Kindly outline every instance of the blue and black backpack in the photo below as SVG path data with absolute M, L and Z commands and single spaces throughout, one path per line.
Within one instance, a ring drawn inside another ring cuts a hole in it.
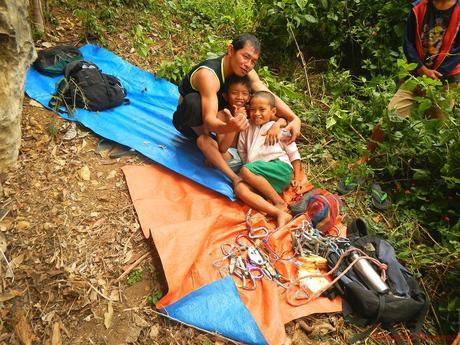
M 362 274 L 355 265 L 344 275 L 338 281 L 335 286 L 336 291 L 343 297 L 343 312 L 345 321 L 362 326 L 370 326 L 368 330 L 349 339 L 347 343 L 352 344 L 368 337 L 375 328 L 379 325 L 388 330 L 397 344 L 404 344 L 403 339 L 394 328 L 394 324 L 403 323 L 411 332 L 412 344 L 419 344 L 419 334 L 423 325 L 428 309 L 429 302 L 425 294 L 412 274 L 397 260 L 394 248 L 389 242 L 375 235 L 353 233 L 349 234 L 350 246 L 361 250 L 371 257 L 376 259 L 387 266 L 386 273 L 387 278 L 385 282 L 388 288 L 384 291 L 378 291 L 362 278 Z M 338 276 L 346 269 L 352 260 L 344 260 L 334 275 Z M 338 255 L 328 255 L 328 263 L 331 268 L 335 266 L 339 259 Z
M 80 60 L 69 63 L 66 67 L 64 73 L 64 78 L 58 83 L 56 92 L 50 102 L 50 106 L 56 109 L 60 106 L 65 106 L 70 115 L 73 109 L 77 108 L 81 108 L 92 111 L 99 111 L 109 109 L 120 105 L 130 103 L 126 96 L 126 90 L 122 85 L 120 80 L 114 76 L 103 73 L 94 63 L 84 60 Z

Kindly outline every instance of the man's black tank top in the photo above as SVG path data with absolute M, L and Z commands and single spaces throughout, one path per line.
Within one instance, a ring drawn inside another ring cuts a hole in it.
M 191 80 L 193 75 L 197 70 L 201 68 L 205 68 L 215 73 L 219 81 L 220 87 L 217 93 L 218 101 L 218 109 L 220 110 L 226 107 L 227 104 L 223 96 L 223 88 L 225 81 L 223 70 L 223 60 L 224 56 L 219 56 L 221 57 L 206 60 L 195 66 L 191 70 L 183 79 L 179 87 L 179 92 L 183 97 L 190 93 L 195 92 L 199 92 L 191 85 Z

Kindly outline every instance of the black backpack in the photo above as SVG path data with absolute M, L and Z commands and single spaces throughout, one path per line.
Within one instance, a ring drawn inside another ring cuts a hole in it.
M 56 109 L 61 105 L 65 105 L 69 114 L 77 107 L 86 109 L 92 111 L 99 111 L 109 109 L 129 102 L 126 98 L 126 92 L 119 79 L 111 75 L 102 73 L 98 66 L 93 63 L 84 60 L 72 62 L 66 66 L 63 79 L 58 84 L 56 93 L 52 98 L 50 102 L 50 106 Z
M 41 73 L 52 77 L 60 75 L 64 73 L 64 70 L 68 63 L 75 61 L 82 60 L 83 57 L 79 49 L 73 46 L 65 45 L 63 46 L 59 46 L 39 51 L 38 56 L 34 63 L 34 67 Z
M 423 325 L 428 309 L 429 302 L 426 296 L 415 279 L 401 263 L 397 260 L 394 249 L 388 241 L 373 235 L 367 235 L 351 234 L 349 237 L 351 246 L 360 249 L 368 255 L 387 265 L 386 273 L 387 277 L 385 282 L 390 290 L 379 293 L 368 286 L 362 278 L 356 265 L 343 276 L 336 284 L 335 288 L 343 298 L 343 309 L 344 319 L 349 322 L 364 326 L 372 325 L 368 330 L 349 339 L 347 343 L 352 344 L 367 337 L 379 325 L 390 331 L 396 343 L 403 344 L 402 339 L 393 327 L 397 323 L 403 323 L 411 330 L 414 345 L 419 343 L 419 334 Z M 337 276 L 345 270 L 350 263 L 350 260 L 344 260 L 334 275 Z M 339 256 L 333 253 L 328 258 L 329 266 L 334 267 L 338 260 Z M 376 265 L 371 265 L 377 270 Z

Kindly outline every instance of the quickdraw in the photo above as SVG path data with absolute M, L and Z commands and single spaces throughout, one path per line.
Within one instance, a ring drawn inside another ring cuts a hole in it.
M 254 228 L 252 224 L 251 215 L 251 210 L 249 210 L 246 217 L 247 234 L 238 234 L 235 240 L 235 244 L 229 243 L 225 243 L 221 245 L 221 249 L 223 256 L 214 262 L 213 266 L 218 269 L 223 276 L 228 274 L 236 276 L 241 282 L 237 287 L 247 290 L 254 290 L 257 286 L 257 281 L 261 281 L 264 278 L 275 283 L 286 289 L 290 281 L 275 269 L 274 263 L 281 258 L 272 249 L 268 242 L 268 238 L 271 232 L 265 227 Z M 224 267 L 226 262 L 228 262 L 228 266 Z

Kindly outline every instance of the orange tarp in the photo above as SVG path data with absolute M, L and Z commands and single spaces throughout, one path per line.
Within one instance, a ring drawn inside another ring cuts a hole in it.
M 219 271 L 213 267 L 213 262 L 222 257 L 221 243 L 234 243 L 236 236 L 241 233 L 247 233 L 245 219 L 248 208 L 169 170 L 158 165 L 128 166 L 123 167 L 131 197 L 143 231 L 146 238 L 152 238 L 159 254 L 164 269 L 169 291 L 157 304 L 158 308 L 165 307 L 177 301 L 192 291 L 221 278 Z M 282 344 L 286 337 L 284 324 L 294 319 L 316 313 L 341 312 L 341 301 L 337 297 L 333 302 L 325 298 L 319 298 L 305 305 L 294 307 L 287 303 L 285 290 L 271 281 L 262 278 L 255 291 L 239 289 L 240 297 L 251 313 L 268 343 L 273 344 Z M 301 219 L 296 219 L 293 223 L 277 232 L 271 237 L 270 242 L 277 254 L 285 252 L 287 258 L 291 249 L 290 229 L 299 225 Z M 297 276 L 293 261 L 277 261 L 276 268 L 293 279 Z M 262 225 L 274 230 L 273 224 L 268 223 L 263 215 L 253 211 L 252 219 L 255 227 Z

